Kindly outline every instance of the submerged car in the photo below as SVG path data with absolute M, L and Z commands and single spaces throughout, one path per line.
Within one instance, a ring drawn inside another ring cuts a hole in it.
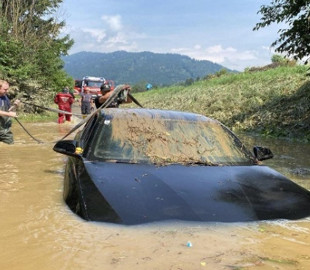
M 57 152 L 68 156 L 64 179 L 64 199 L 72 211 L 86 220 L 110 222 L 127 225 L 170 220 L 214 222 L 238 222 L 277 219 L 299 219 L 310 215 L 310 192 L 269 167 L 262 165 L 260 161 L 272 157 L 272 153 L 268 148 L 256 147 L 251 153 L 232 132 L 220 122 L 198 114 L 183 112 L 147 109 L 119 109 L 113 108 L 98 111 L 75 136 L 74 140 L 65 140 L 57 142 L 53 149 Z

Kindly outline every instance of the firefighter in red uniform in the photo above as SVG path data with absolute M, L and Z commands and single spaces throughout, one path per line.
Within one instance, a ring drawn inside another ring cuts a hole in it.
M 71 94 L 69 93 L 69 89 L 70 88 L 66 87 L 64 89 L 55 96 L 54 101 L 57 105 L 58 103 L 59 110 L 70 112 L 71 112 L 71 104 L 73 103 L 73 99 Z M 71 121 L 71 114 L 67 114 L 59 113 L 58 116 L 58 122 L 59 124 L 64 123 L 64 120 L 69 121 Z

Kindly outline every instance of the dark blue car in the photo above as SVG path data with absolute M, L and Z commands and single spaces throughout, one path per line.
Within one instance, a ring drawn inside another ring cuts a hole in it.
M 193 113 L 146 109 L 119 109 L 113 108 L 102 110 L 95 114 L 77 134 L 74 140 L 59 141 L 54 147 L 55 151 L 68 156 L 64 179 L 64 198 L 71 210 L 86 220 L 110 222 L 122 224 L 133 224 L 169 220 L 236 222 L 277 219 L 299 219 L 310 215 L 310 192 L 269 167 L 261 165 L 261 161 L 272 157 L 271 150 L 256 146 L 253 153 L 249 151 L 232 132 L 218 121 Z

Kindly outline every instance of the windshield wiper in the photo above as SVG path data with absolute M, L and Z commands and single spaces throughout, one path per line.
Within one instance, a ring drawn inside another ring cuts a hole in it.
M 186 164 L 191 165 L 195 165 L 210 166 L 221 166 L 221 164 L 210 162 L 195 161 L 193 162 L 186 162 Z

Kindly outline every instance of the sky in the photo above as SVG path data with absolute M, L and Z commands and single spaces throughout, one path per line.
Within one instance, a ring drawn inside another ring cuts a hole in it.
M 233 70 L 243 71 L 247 67 L 261 66 L 271 63 L 271 58 L 275 50 L 269 46 L 278 38 L 279 25 L 273 25 L 253 32 L 254 25 L 260 21 L 261 16 L 258 12 L 261 6 L 270 4 L 271 0 L 128 0 L 64 0 L 57 16 L 66 23 L 63 33 L 68 34 L 75 42 L 68 54 L 72 54 L 83 51 L 107 53 L 122 50 L 130 52 L 139 52 L 148 51 L 156 53 L 175 53 L 188 56 L 197 60 L 208 60 Z

